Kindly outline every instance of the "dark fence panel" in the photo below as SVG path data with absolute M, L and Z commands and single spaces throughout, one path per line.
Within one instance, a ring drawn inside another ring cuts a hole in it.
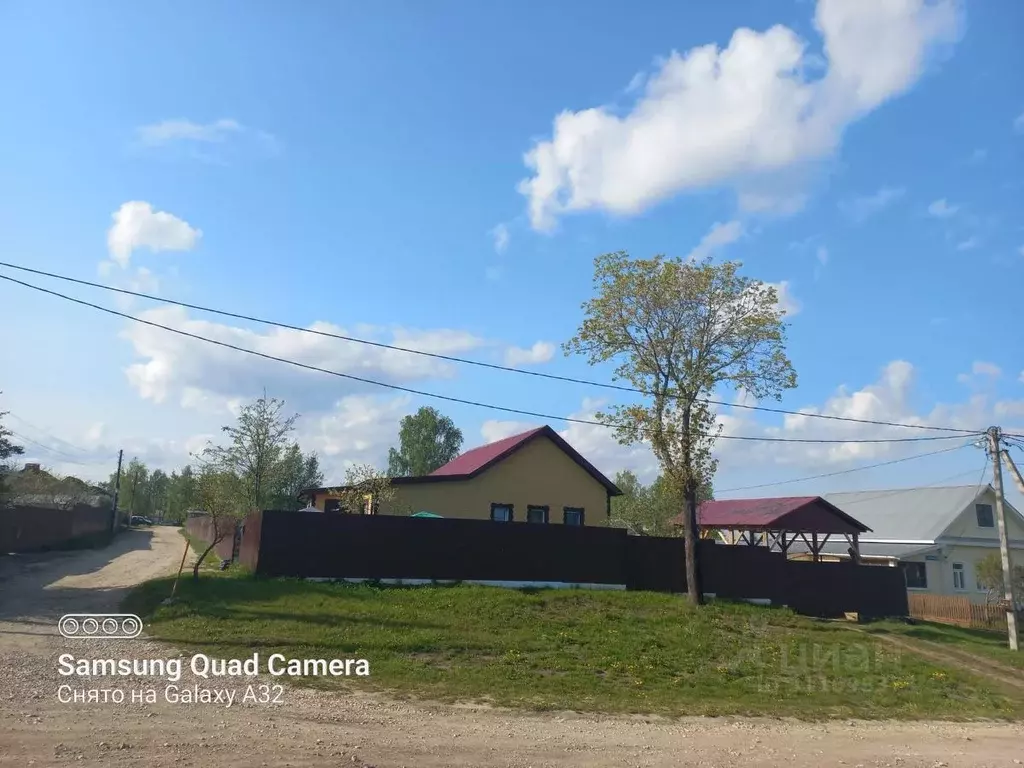
M 882 566 L 856 565 L 849 563 L 817 563 L 802 561 L 787 561 L 784 588 L 785 604 L 802 614 L 833 618 L 842 616 L 846 612 L 857 613 L 865 617 L 901 617 L 909 615 L 908 598 L 902 569 Z
M 331 515 L 312 512 L 267 511 L 247 517 L 239 549 L 239 561 L 259 574 L 274 577 L 296 577 L 585 583 L 625 585 L 628 589 L 682 593 L 686 590 L 684 541 L 679 538 L 631 537 L 622 529 L 555 526 L 452 519 L 427 519 L 392 516 Z M 907 616 L 907 595 L 901 569 L 840 563 L 795 562 L 765 548 L 700 541 L 702 590 L 724 599 L 763 600 L 812 616 L 836 617 L 855 612 L 868 617 Z
M 490 521 L 419 518 L 392 516 L 328 515 L 312 512 L 263 511 L 257 572 L 264 575 L 334 578 L 529 581 L 613 584 L 626 584 L 625 551 L 627 536 L 623 530 L 594 527 L 546 526 L 524 523 L 494 523 Z
M 0 508 L 0 552 L 26 552 L 84 546 L 94 546 L 106 542 L 112 534 L 113 520 L 113 510 L 87 505 L 78 505 L 69 509 L 55 509 L 39 507 L 19 506 Z
M 686 592 L 684 539 L 680 538 L 671 538 L 627 536 L 625 552 L 626 558 L 627 588 L 633 590 L 680 592 Z

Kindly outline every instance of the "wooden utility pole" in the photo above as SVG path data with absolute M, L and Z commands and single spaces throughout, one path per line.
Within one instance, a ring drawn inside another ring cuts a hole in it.
M 120 485 L 121 472 L 123 456 L 123 449 L 118 451 L 119 452 L 117 469 L 113 497 L 113 518 L 112 531 L 116 531 L 118 520 L 118 508 Z
M 1016 603 L 1014 594 L 1013 575 L 1005 516 L 1004 494 L 1002 481 L 1000 437 L 1001 433 L 999 427 L 993 426 L 988 429 L 989 453 L 993 462 L 993 483 L 995 494 L 995 504 L 1004 587 L 1004 594 L 1009 645 L 1011 650 L 1018 651 L 1018 639 L 1016 621 Z

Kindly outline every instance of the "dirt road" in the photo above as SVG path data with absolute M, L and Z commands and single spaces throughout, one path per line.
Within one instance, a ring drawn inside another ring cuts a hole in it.
M 230 768 L 257 766 L 441 767 L 568 768 L 627 766 L 846 766 L 1024 766 L 1024 726 L 987 724 L 800 723 L 764 720 L 597 717 L 571 714 L 532 715 L 475 707 L 434 706 L 365 695 L 344 696 L 287 688 L 279 705 L 252 703 L 217 704 L 147 703 L 60 703 L 57 687 L 72 682 L 78 687 L 164 690 L 167 681 L 150 678 L 103 678 L 89 682 L 59 675 L 57 657 L 64 652 L 91 658 L 171 658 L 179 653 L 147 640 L 113 641 L 64 640 L 56 633 L 56 622 L 64 613 L 114 610 L 128 586 L 177 568 L 183 541 L 173 528 L 128 533 L 106 550 L 0 559 L 0 766 L 222 766 Z M 177 686 L 213 685 L 187 673 Z

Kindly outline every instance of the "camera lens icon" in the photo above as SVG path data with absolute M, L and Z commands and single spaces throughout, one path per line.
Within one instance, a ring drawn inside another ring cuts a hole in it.
M 142 620 L 135 614 L 69 614 L 62 617 L 58 624 L 58 631 L 63 637 L 71 639 L 131 639 L 137 637 L 142 632 Z

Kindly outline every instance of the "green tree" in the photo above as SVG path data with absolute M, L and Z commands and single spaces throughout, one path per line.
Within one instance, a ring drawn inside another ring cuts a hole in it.
M 596 418 L 615 429 L 618 440 L 625 445 L 646 440 L 661 465 L 662 475 L 676 496 L 685 500 L 684 528 L 688 592 L 692 604 L 702 603 L 697 556 L 697 508 L 700 485 L 710 482 L 718 465 L 711 453 L 721 428 L 707 402 L 722 385 L 758 398 L 780 397 L 783 390 L 796 386 L 796 374 L 785 352 L 786 326 L 774 287 L 739 275 L 739 263 L 692 262 L 678 258 L 632 259 L 625 251 L 599 256 L 595 261 L 595 296 L 583 304 L 584 319 L 575 336 L 563 346 L 566 354 L 580 353 L 593 365 L 614 363 L 614 377 L 645 393 L 637 402 L 616 406 Z
M 148 500 L 147 489 L 149 481 L 149 470 L 145 463 L 137 458 L 133 457 L 122 474 L 121 479 L 119 499 L 119 508 L 127 510 L 130 515 L 145 515 L 148 507 Z M 111 478 L 116 480 L 116 472 Z
M 298 497 L 302 490 L 323 486 L 324 477 L 319 464 L 317 453 L 303 454 L 297 443 L 292 443 L 283 452 L 276 475 L 276 486 L 270 501 L 271 508 L 286 510 L 298 510 L 303 506 Z
M 168 510 L 170 487 L 170 478 L 162 469 L 156 469 L 151 473 L 146 489 L 146 507 L 149 511 L 148 515 L 162 520 L 166 515 Z
M 229 535 L 233 535 L 239 521 L 244 518 L 248 510 L 245 505 L 251 491 L 245 487 L 245 481 L 234 473 L 222 470 L 210 465 L 205 465 L 196 479 L 196 495 L 199 506 L 208 515 L 212 525 L 212 539 L 196 561 L 193 567 L 193 579 L 198 580 L 200 567 L 211 551 Z
M 8 412 L 0 412 L 0 504 L 5 503 L 10 492 L 6 482 L 6 476 L 14 470 L 9 460 L 24 453 L 23 447 L 12 442 L 11 437 L 13 436 L 9 429 L 1 422 Z
M 390 448 L 388 460 L 388 474 L 394 477 L 427 475 L 452 460 L 459 454 L 463 441 L 463 436 L 452 420 L 431 407 L 421 407 L 415 414 L 406 416 L 401 420 L 398 449 Z
M 211 444 L 203 451 L 201 458 L 205 465 L 220 472 L 229 473 L 239 478 L 245 510 L 265 509 L 278 486 L 282 455 L 290 443 L 289 438 L 298 415 L 284 417 L 283 412 L 283 401 L 265 395 L 241 409 L 235 424 L 221 427 L 229 439 L 226 445 L 219 446 Z
M 1005 597 L 1001 556 L 998 551 L 993 551 L 978 561 L 975 567 L 975 573 L 978 586 L 986 591 L 986 601 L 990 604 L 1000 603 Z M 1012 569 L 1014 594 L 1018 601 L 1024 599 L 1024 565 L 1014 565 Z
M 182 523 L 186 519 L 187 511 L 193 507 L 196 497 L 196 478 L 190 465 L 186 465 L 179 473 L 173 471 L 169 479 L 168 502 L 168 512 L 165 519 L 178 523 Z
M 633 535 L 656 536 L 680 536 L 682 532 L 674 521 L 684 509 L 684 500 L 663 477 L 659 477 L 649 486 L 645 486 L 632 471 L 620 471 L 615 477 L 615 483 L 623 493 L 611 499 L 611 525 L 627 528 Z M 713 494 L 709 483 L 703 483 L 698 492 L 698 503 L 712 499 Z

